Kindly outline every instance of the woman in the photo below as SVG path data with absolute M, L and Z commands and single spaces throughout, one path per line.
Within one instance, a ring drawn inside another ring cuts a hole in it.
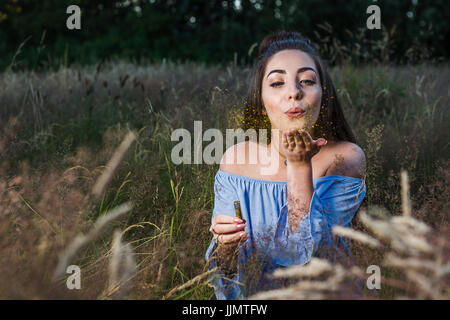
M 261 143 L 261 136 L 256 142 L 248 141 L 234 145 L 225 152 L 215 179 L 215 200 L 211 228 L 213 238 L 205 256 L 211 268 L 218 266 L 221 271 L 213 282 L 217 299 L 243 299 L 258 291 L 275 288 L 281 285 L 268 277 L 276 268 L 308 263 L 312 255 L 333 260 L 349 255 L 348 245 L 341 239 L 332 237 L 331 230 L 333 225 L 349 226 L 366 193 L 364 178 L 366 164 L 364 152 L 358 146 L 341 110 L 333 84 L 323 63 L 302 35 L 296 32 L 279 31 L 264 38 L 259 47 L 259 58 L 254 68 L 253 77 L 246 103 L 244 129 L 270 127 L 267 145 Z M 247 156 L 255 145 L 264 150 L 256 163 L 249 163 Z M 269 162 L 276 164 L 274 173 L 269 175 L 262 173 L 263 164 Z M 233 203 L 237 200 L 241 202 L 242 220 L 236 217 Z M 237 255 L 238 264 L 234 274 L 231 259 Z

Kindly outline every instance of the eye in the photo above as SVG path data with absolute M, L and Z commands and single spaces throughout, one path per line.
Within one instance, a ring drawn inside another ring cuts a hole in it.
M 275 82 L 270 85 L 272 87 L 277 87 L 283 84 L 283 82 Z
M 307 80 L 301 80 L 300 83 L 304 83 L 308 85 L 314 85 L 316 82 L 315 81 L 306 79 Z

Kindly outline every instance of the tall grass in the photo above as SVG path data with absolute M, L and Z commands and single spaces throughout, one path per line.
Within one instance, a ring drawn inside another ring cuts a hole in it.
M 396 288 L 394 299 L 450 299 L 450 264 L 448 252 L 449 247 L 448 234 L 444 233 L 439 235 L 426 224 L 416 219 L 411 217 L 408 177 L 407 173 L 402 170 L 402 216 L 392 216 L 382 207 L 372 206 L 369 213 L 362 209 L 358 219 L 373 233 L 374 237 L 364 233 L 348 228 L 337 226 L 333 228 L 333 234 L 349 238 L 376 251 L 383 257 L 381 265 L 374 265 L 380 269 L 378 286 L 369 278 L 372 274 L 368 265 L 360 265 L 356 263 L 350 268 L 337 263 L 333 265 L 324 259 L 313 258 L 308 264 L 301 266 L 293 266 L 273 272 L 274 278 L 292 278 L 298 280 L 295 284 L 289 287 L 259 293 L 249 298 L 254 299 L 310 299 L 375 298 L 369 292 L 379 290 L 386 286 Z M 375 287 L 369 288 L 369 283 L 365 290 L 355 290 L 351 283 L 359 280 L 364 285 L 369 282 Z M 395 278 L 391 278 L 384 268 L 395 268 L 399 273 Z
M 6 71 L 0 75 L 0 295 L 4 298 L 52 298 L 213 299 L 214 293 L 208 279 L 204 255 L 211 239 L 208 230 L 214 201 L 213 184 L 218 165 L 175 165 L 170 160 L 171 149 L 175 142 L 170 141 L 170 133 L 178 127 L 193 131 L 194 120 L 202 120 L 203 130 L 212 127 L 222 129 L 239 127 L 242 116 L 241 106 L 249 81 L 250 70 L 230 66 L 226 68 L 207 68 L 201 64 L 176 65 L 169 61 L 160 65 L 138 66 L 126 63 L 100 64 L 94 67 L 62 69 L 44 73 Z M 423 221 L 439 234 L 448 229 L 449 165 L 448 97 L 446 84 L 450 75 L 449 66 L 409 66 L 399 67 L 377 66 L 354 67 L 348 65 L 331 70 L 345 114 L 367 158 L 367 180 L 368 192 L 360 213 L 382 206 L 394 217 L 402 214 L 400 171 L 408 171 L 411 197 L 411 217 Z M 103 216 L 127 201 L 134 205 L 121 219 L 114 220 L 72 257 L 70 262 L 81 267 L 81 290 L 68 290 L 62 280 L 55 285 L 51 280 L 60 256 L 80 234 L 88 235 Z M 360 266 L 382 263 L 383 254 L 355 241 L 351 249 Z M 92 193 L 95 184 L 111 165 L 111 160 L 130 130 L 136 134 L 133 143 L 126 143 L 128 151 L 116 161 L 96 198 Z M 392 298 L 413 292 L 390 286 L 381 290 L 378 297 Z M 110 265 L 115 258 L 135 269 L 133 273 L 117 273 Z M 402 276 L 392 265 L 385 270 L 391 282 L 400 281 Z M 353 228 L 362 233 L 370 232 L 369 227 L 356 217 Z M 121 237 L 112 235 L 115 229 L 122 230 Z M 125 247 L 123 257 L 114 249 Z M 123 285 L 124 292 L 116 291 Z

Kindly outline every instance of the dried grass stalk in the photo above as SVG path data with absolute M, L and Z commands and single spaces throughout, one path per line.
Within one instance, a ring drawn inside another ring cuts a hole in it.
M 401 174 L 401 183 L 402 207 L 402 211 L 404 216 L 409 217 L 411 216 L 411 208 L 410 193 L 409 188 L 410 190 L 408 175 L 406 171 L 402 169 Z
M 402 268 L 429 270 L 437 274 L 441 274 L 441 267 L 433 261 L 431 260 L 420 259 L 411 257 L 407 258 L 402 258 L 392 253 L 388 253 L 385 257 L 384 264 L 390 266 Z
M 303 292 L 291 287 L 291 288 L 272 290 L 267 291 L 258 293 L 250 297 L 249 296 L 249 300 L 306 300 L 310 299 L 311 300 L 315 300 L 324 299 L 325 295 L 319 292 Z
M 127 296 L 131 287 L 129 281 L 135 273 L 136 269 L 136 264 L 130 244 L 123 244 L 121 240 L 122 234 L 121 230 L 116 230 L 113 237 L 112 246 L 111 250 L 112 254 L 109 266 L 109 284 L 106 296 L 107 297 L 113 296 L 114 299 L 121 299 Z
M 83 247 L 96 239 L 107 225 L 112 221 L 116 219 L 132 209 L 132 206 L 130 202 L 127 202 L 110 210 L 96 221 L 92 229 L 85 235 L 81 234 L 77 235 L 60 257 L 59 262 L 55 270 L 53 278 L 54 281 L 57 281 L 62 278 L 70 261 L 74 258 L 77 252 Z
M 353 229 L 340 226 L 334 226 L 332 230 L 334 234 L 338 235 L 352 239 L 361 243 L 367 244 L 369 246 L 373 248 L 379 247 L 380 243 L 378 240 L 364 233 L 354 230 Z
M 212 269 L 197 276 L 183 284 L 172 289 L 161 299 L 164 300 L 168 298 L 177 292 L 185 289 L 199 282 L 211 274 L 214 273 L 218 271 L 218 267 L 216 267 Z
M 323 259 L 315 258 L 311 258 L 310 262 L 305 265 L 297 265 L 284 269 L 276 269 L 273 274 L 274 277 L 277 278 L 306 277 L 310 277 L 317 276 L 323 273 L 331 271 L 333 269 L 331 264 L 327 260 Z
M 97 198 L 99 198 L 103 192 L 106 186 L 111 179 L 115 170 L 118 166 L 132 142 L 136 139 L 136 135 L 132 132 L 129 132 L 124 139 L 120 145 L 116 150 L 114 154 L 106 166 L 106 169 L 97 181 L 92 190 L 93 195 Z
M 403 226 L 409 229 L 413 229 L 410 231 L 412 231 L 417 234 L 424 235 L 432 230 L 431 229 L 431 228 L 422 222 L 413 218 L 414 217 L 402 216 L 393 216 L 391 220 L 398 228 L 399 229 Z

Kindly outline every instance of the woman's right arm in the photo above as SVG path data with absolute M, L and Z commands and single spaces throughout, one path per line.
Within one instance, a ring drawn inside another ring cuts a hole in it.
M 215 181 L 215 203 L 210 230 L 212 232 L 214 240 L 214 251 L 216 255 L 218 265 L 233 260 L 239 244 L 248 239 L 248 232 L 244 231 L 246 225 L 246 221 L 239 218 L 235 215 L 234 203 L 238 198 L 235 188 L 228 180 L 222 177 Z M 233 164 L 238 163 L 238 157 L 241 156 L 241 149 L 244 145 L 237 144 L 227 149 L 222 158 L 220 165 L 220 170 L 224 172 L 232 172 L 236 169 Z

